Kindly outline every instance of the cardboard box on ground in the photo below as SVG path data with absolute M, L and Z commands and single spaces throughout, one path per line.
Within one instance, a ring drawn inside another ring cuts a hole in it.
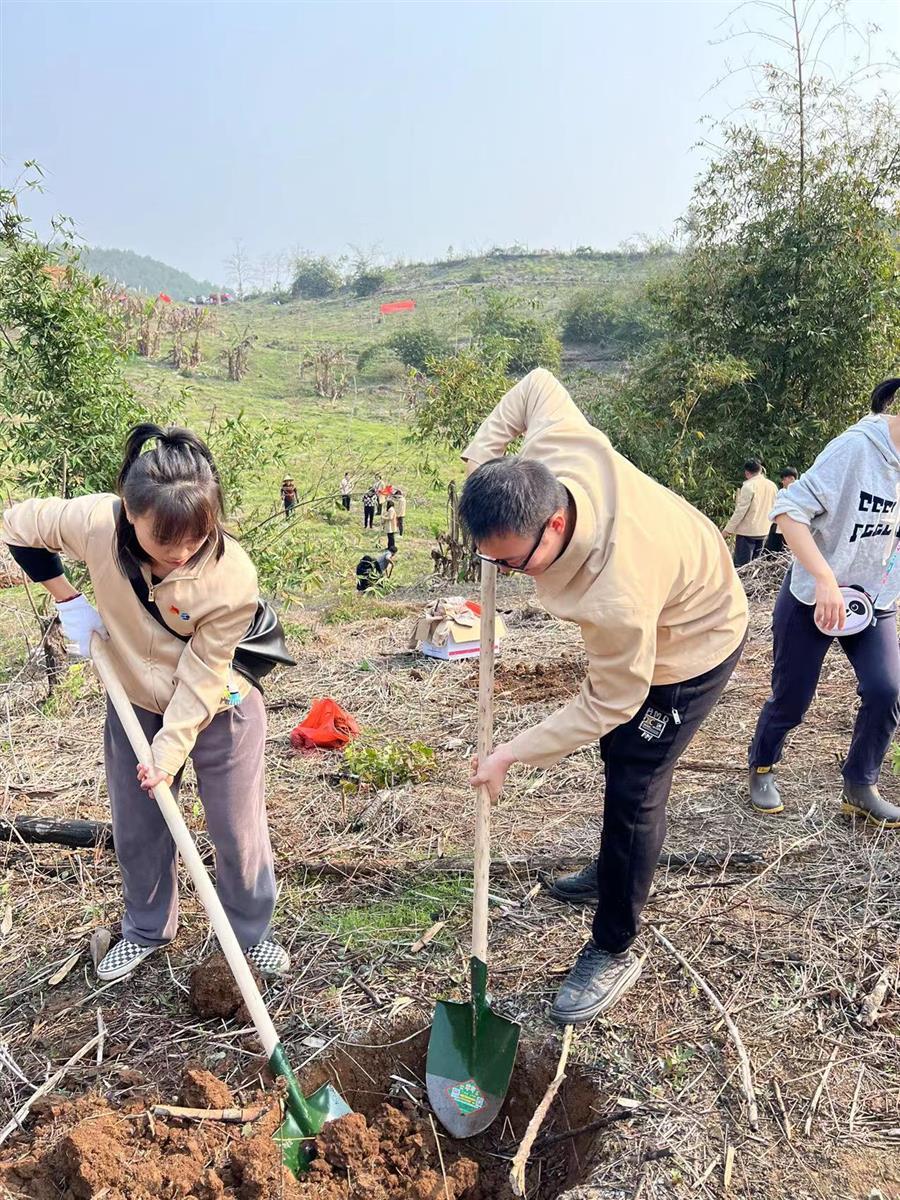
M 481 636 L 480 604 L 476 601 L 456 596 L 439 599 L 433 602 L 417 620 L 410 643 L 410 648 L 418 650 L 428 656 L 448 661 L 476 657 L 480 654 Z M 497 613 L 495 631 L 495 649 L 499 650 L 501 643 L 507 632 L 502 617 Z

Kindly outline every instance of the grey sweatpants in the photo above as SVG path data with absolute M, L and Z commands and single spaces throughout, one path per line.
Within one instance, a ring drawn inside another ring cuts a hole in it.
M 266 815 L 264 788 L 265 706 L 261 695 L 255 687 L 240 705 L 221 711 L 198 737 L 191 754 L 208 829 L 215 851 L 217 893 L 242 948 L 250 947 L 267 937 L 274 906 L 275 886 L 273 860 Z M 122 873 L 125 913 L 122 923 L 122 936 L 140 945 L 163 945 L 176 935 L 178 914 L 177 851 L 155 800 L 137 783 L 136 758 L 114 710 L 108 705 L 104 737 L 105 760 L 116 853 Z M 140 724 L 150 742 L 162 724 L 162 716 L 135 707 Z M 177 798 L 181 776 L 179 772 L 172 789 Z

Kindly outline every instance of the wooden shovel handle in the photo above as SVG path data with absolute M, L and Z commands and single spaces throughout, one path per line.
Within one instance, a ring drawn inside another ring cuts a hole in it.
M 169 786 L 161 782 L 153 787 L 154 797 L 206 911 L 268 1058 L 279 1043 L 278 1036 L 240 946 Z M 105 641 L 95 632 L 91 642 L 91 654 L 95 667 L 132 747 L 138 763 L 150 767 L 154 766 L 151 748 L 127 695 L 116 673 Z
M 480 764 L 491 754 L 493 733 L 493 697 L 495 642 L 496 584 L 497 570 L 494 565 L 482 561 L 478 721 L 477 753 Z M 476 793 L 474 858 L 474 890 L 472 944 L 472 956 L 486 963 L 488 936 L 488 902 L 490 859 L 490 825 L 491 799 L 488 787 L 480 786 Z

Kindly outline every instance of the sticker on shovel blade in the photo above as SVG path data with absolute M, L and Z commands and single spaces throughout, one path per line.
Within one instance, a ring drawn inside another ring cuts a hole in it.
M 473 1078 L 461 1084 L 455 1084 L 447 1089 L 448 1094 L 463 1115 L 473 1115 L 486 1105 L 486 1099 Z

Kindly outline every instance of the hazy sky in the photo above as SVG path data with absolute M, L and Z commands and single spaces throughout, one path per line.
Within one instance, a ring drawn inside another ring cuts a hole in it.
M 91 3 L 4 2 L 0 14 L 2 80 L 0 142 L 5 182 L 16 176 L 24 159 L 36 158 L 47 171 L 47 195 L 29 206 L 40 223 L 56 210 L 72 215 L 88 242 L 137 250 L 217 281 L 236 236 L 256 255 L 299 246 L 328 254 L 377 245 L 387 256 L 434 257 L 451 245 L 478 250 L 518 241 L 535 247 L 614 246 L 630 236 L 667 234 L 687 201 L 702 156 L 695 149 L 701 115 L 725 113 L 746 87 L 745 75 L 710 93 L 728 58 L 739 63 L 749 44 L 710 45 L 747 16 L 720 2 L 534 3 Z M 900 5 L 892 0 L 850 0 L 856 20 L 877 20 L 895 46 L 900 45 Z

